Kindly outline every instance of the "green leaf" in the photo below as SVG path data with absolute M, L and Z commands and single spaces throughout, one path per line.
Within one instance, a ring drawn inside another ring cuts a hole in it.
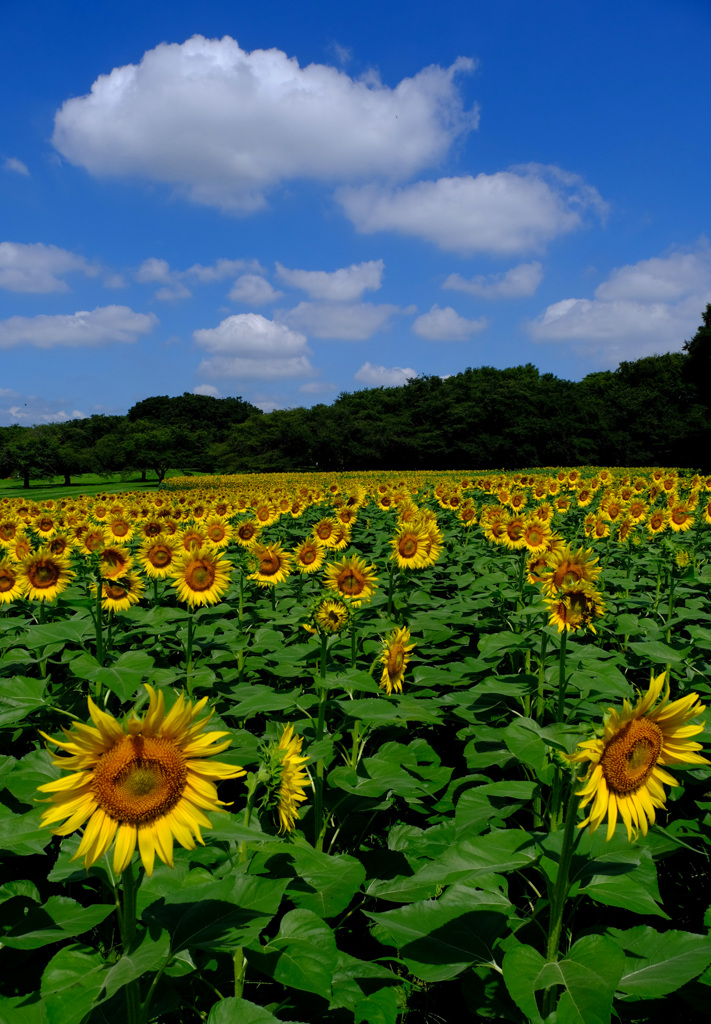
M 17 896 L 24 897 L 38 903 L 42 902 L 39 892 L 34 883 L 28 880 L 14 880 L 6 883 L 0 886 L 0 904 Z
M 537 773 L 543 770 L 547 762 L 547 756 L 546 745 L 538 734 L 538 728 L 536 723 L 528 718 L 512 720 L 504 732 L 503 738 L 508 748 L 520 762 L 529 766 Z
M 8 779 L 6 787 L 18 801 L 36 808 L 35 801 L 39 799 L 47 799 L 47 794 L 38 793 L 38 787 L 59 778 L 60 769 L 52 764 L 52 755 L 47 749 L 37 749 L 25 755 L 16 765 L 11 775 Z
M 535 995 L 536 991 L 562 984 L 564 990 L 557 1007 L 556 1024 L 609 1024 L 614 993 L 624 968 L 624 958 L 620 956 L 621 950 L 613 941 L 603 936 L 591 935 L 578 940 L 563 959 L 548 963 L 532 946 L 518 945 L 507 952 L 503 961 L 503 976 L 510 995 L 522 1011 L 533 1024 L 543 1024 Z
M 396 1024 L 399 1011 L 397 992 L 391 987 L 386 987 L 362 1000 L 355 1009 L 355 1024 Z
M 98 953 L 85 951 L 75 947 L 61 949 L 52 959 L 47 966 L 42 977 L 40 990 L 47 1010 L 48 1024 L 79 1024 L 90 1010 L 99 994 L 104 982 L 107 966 Z
M 711 936 L 672 930 L 660 933 L 648 926 L 639 926 L 625 931 L 613 928 L 607 930 L 607 934 L 628 954 L 623 974 L 618 986 L 621 991 L 645 999 L 660 998 L 677 989 L 704 971 L 711 963 Z
M 0 996 L 0 1021 L 4 1024 L 49 1024 L 46 1004 L 40 999 L 38 991 L 29 994 L 7 998 Z
M 353 1011 L 363 1000 L 365 990 L 372 991 L 374 981 L 380 981 L 385 980 L 397 984 L 400 980 L 397 975 L 380 963 L 360 960 L 339 950 L 338 955 L 338 965 L 333 977 L 332 989 L 334 994 L 328 1009 L 348 1008 Z
M 45 694 L 47 683 L 47 679 L 37 679 L 21 676 L 15 676 L 8 679 L 0 679 L 0 726 L 15 725 L 23 720 L 34 711 L 46 704 Z
M 117 695 L 123 703 L 131 700 L 150 673 L 154 665 L 153 659 L 145 651 L 129 650 L 123 653 L 112 666 L 98 669 L 93 676 L 94 681 L 100 682 Z
M 52 840 L 52 835 L 48 829 L 40 827 L 39 823 L 42 813 L 42 808 L 36 808 L 24 814 L 16 814 L 4 805 L 0 805 L 0 849 L 11 851 L 19 856 L 42 853 Z
M 668 663 L 675 665 L 681 665 L 692 649 L 688 647 L 677 649 L 660 641 L 645 641 L 628 644 L 630 648 L 644 660 L 659 665 L 664 665 Z
M 251 947 L 247 953 L 248 961 L 263 973 L 282 984 L 329 998 L 331 993 L 331 984 L 338 962 L 338 954 L 334 935 L 330 927 L 312 911 L 298 909 L 289 912 L 283 917 L 278 935 L 263 947 Z
M 172 904 L 154 903 L 144 915 L 145 920 L 156 922 L 170 931 L 172 951 L 176 953 L 183 949 L 203 948 L 214 951 L 218 950 L 231 951 L 256 939 L 277 911 L 287 880 L 269 880 L 254 876 L 238 875 L 234 878 L 227 878 L 211 886 L 197 890 L 199 902 Z
M 424 981 L 431 982 L 443 981 L 454 977 L 473 963 L 491 960 L 493 942 L 505 929 L 508 918 L 508 908 L 499 903 L 481 904 L 474 909 L 464 902 L 428 900 L 381 913 L 367 912 L 367 916 L 376 922 L 373 934 L 379 942 L 396 947 L 411 973 Z
M 54 896 L 48 899 L 44 906 L 38 906 L 33 909 L 2 936 L 2 943 L 11 948 L 27 950 L 34 949 L 71 937 L 78 936 L 94 928 L 116 909 L 113 905 L 97 904 L 87 907 L 83 907 L 70 897 Z
M 342 912 L 348 905 L 365 880 L 365 869 L 357 859 L 346 854 L 328 855 L 306 846 L 293 846 L 285 853 L 278 853 L 268 858 L 264 866 L 271 878 L 281 875 L 274 862 L 285 859 L 289 861 L 293 878 L 288 885 L 287 894 L 296 906 L 312 911 L 322 918 L 331 918 Z
M 110 998 L 123 987 L 133 981 L 138 979 L 148 971 L 157 971 L 164 963 L 169 953 L 170 941 L 167 932 L 161 932 L 157 938 L 153 938 L 149 932 L 145 931 L 139 934 L 130 951 L 123 954 L 119 960 L 110 968 L 104 979 L 104 986 L 102 995 L 104 999 Z
M 207 1024 L 303 1024 L 303 1022 L 294 1021 L 276 1017 L 266 1009 L 247 1000 L 228 997 L 213 1005 L 207 1020 Z
M 483 832 L 489 822 L 501 827 L 505 819 L 531 801 L 536 786 L 534 782 L 512 780 L 508 782 L 500 782 L 474 787 L 465 791 L 457 803 L 455 816 L 456 836 L 462 838 Z
M 537 856 L 537 850 L 531 837 L 523 831 L 512 829 L 501 831 L 496 831 L 471 839 L 456 842 L 446 851 L 415 874 L 413 881 L 419 884 L 432 881 L 445 885 L 460 881 L 473 881 L 480 875 L 502 874 L 528 866 Z

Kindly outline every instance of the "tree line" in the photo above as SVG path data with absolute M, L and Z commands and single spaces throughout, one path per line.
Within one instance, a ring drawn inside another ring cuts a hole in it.
M 689 466 L 711 473 L 711 302 L 694 337 L 685 343 L 683 351 L 622 362 L 616 370 L 591 373 L 579 382 L 566 381 L 529 364 L 505 369 L 489 367 L 470 368 L 444 379 L 437 376 L 416 377 L 401 387 L 384 387 L 341 393 L 332 404 L 264 412 L 238 397 L 220 399 L 187 393 L 177 397 L 159 396 L 136 403 L 125 416 L 100 416 L 30 427 L 0 427 L 0 476 L 19 475 L 27 488 L 31 479 L 61 475 L 68 485 L 73 475 L 89 472 L 108 475 L 152 470 L 161 482 L 169 468 L 204 473 L 388 469 L 503 469 L 563 465 Z

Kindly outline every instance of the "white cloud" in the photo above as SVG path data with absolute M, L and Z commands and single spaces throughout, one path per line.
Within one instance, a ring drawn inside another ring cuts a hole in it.
M 592 208 L 603 214 L 605 206 L 598 193 L 580 179 L 557 168 L 532 165 L 507 171 L 420 182 L 397 189 L 371 184 L 360 187 L 343 187 L 336 196 L 358 231 L 365 233 L 387 230 L 424 239 L 444 250 L 464 253 L 484 252 L 501 255 L 540 250 L 551 240 L 580 226 L 584 209 Z
M 212 354 L 211 358 L 203 361 L 197 370 L 201 375 L 211 377 L 271 378 L 305 376 L 314 372 L 308 360 L 309 351 L 304 335 L 289 329 L 286 325 L 269 320 L 259 314 L 248 313 L 229 316 L 215 328 L 196 330 L 193 335 L 197 344 Z
M 113 289 L 121 289 L 127 287 L 127 282 L 123 274 L 117 273 L 109 273 L 105 278 L 103 283 L 105 287 Z
M 299 391 L 306 394 L 315 395 L 324 395 L 332 393 L 338 389 L 336 385 L 326 381 L 313 380 L 304 384 L 299 387 Z
M 262 272 L 262 268 L 256 260 L 229 259 L 221 258 L 211 265 L 194 264 L 186 270 L 172 269 L 165 259 L 152 257 L 145 260 L 134 273 L 134 280 L 140 283 L 157 283 L 163 285 L 155 294 L 155 298 L 162 301 L 172 301 L 191 297 L 192 293 L 185 281 L 207 284 L 217 282 L 246 270 Z
M 98 268 L 88 262 L 85 258 L 53 245 L 46 245 L 42 243 L 25 243 L 2 242 L 0 246 L 0 287 L 17 292 L 38 293 L 65 292 L 69 290 L 68 286 L 61 276 L 72 272 L 81 272 L 89 276 L 96 276 Z
M 541 263 L 537 262 L 522 263 L 504 273 L 487 275 L 479 275 L 466 279 L 456 273 L 451 274 L 445 281 L 442 287 L 449 290 L 456 290 L 487 299 L 504 299 L 533 296 L 543 279 L 543 271 Z
M 592 298 L 568 298 L 548 306 L 539 317 L 528 324 L 529 333 L 536 341 L 569 342 L 575 351 L 592 358 L 602 366 L 614 365 L 620 361 L 681 349 L 684 341 L 694 333 L 705 305 L 711 300 L 711 247 L 703 240 L 691 250 L 678 251 L 614 269 L 606 281 L 598 286 Z
M 0 349 L 10 348 L 16 345 L 27 344 L 46 349 L 57 346 L 80 347 L 95 347 L 116 342 L 128 343 L 135 342 L 139 335 L 150 332 L 159 321 L 154 315 L 137 313 L 125 306 L 113 305 L 67 315 L 38 315 L 34 317 L 15 316 L 0 322 Z
M 292 310 L 279 313 L 279 319 L 294 329 L 304 332 L 312 337 L 352 341 L 367 339 L 384 327 L 393 315 L 400 312 L 399 307 L 391 304 L 349 303 L 334 304 L 318 302 L 302 302 Z
M 171 269 L 169 264 L 166 260 L 153 257 L 145 260 L 140 266 L 134 275 L 134 279 L 139 283 L 154 283 L 171 284 L 174 277 L 174 273 Z
M 229 293 L 228 297 L 233 301 L 256 306 L 263 305 L 273 302 L 282 296 L 282 292 L 276 291 L 264 277 L 254 274 L 244 274 L 236 280 Z
M 183 273 L 196 277 L 202 283 L 213 283 L 244 272 L 260 274 L 265 273 L 257 259 L 235 259 L 219 258 L 213 264 L 206 266 L 199 264 L 194 264 Z
M 459 316 L 451 306 L 441 308 L 434 304 L 429 312 L 418 317 L 412 325 L 412 331 L 421 337 L 431 341 L 466 341 L 474 334 L 486 328 L 489 322 L 485 317 L 478 319 L 469 319 Z
M 449 69 L 431 65 L 390 89 L 372 75 L 358 80 L 333 67 L 313 63 L 303 68 L 279 49 L 244 51 L 233 38 L 209 39 L 197 35 L 182 44 L 162 44 L 145 53 L 140 64 L 115 68 L 95 81 L 89 95 L 68 99 L 56 114 L 53 144 L 67 160 L 97 176 L 138 177 L 170 184 L 195 202 L 248 213 L 264 205 L 264 190 L 293 178 L 352 182 L 377 175 L 404 178 L 441 158 L 455 141 L 477 125 L 477 112 L 465 112 L 455 81 L 456 74 L 473 70 L 474 61 L 459 57 Z
M 55 422 L 64 422 L 71 419 L 81 419 L 86 417 L 85 413 L 77 409 L 72 408 L 73 403 L 70 399 L 62 398 L 49 400 L 35 395 L 27 395 L 8 389 L 0 389 L 0 426 L 7 426 L 17 424 L 25 426 Z
M 26 164 L 22 161 L 13 157 L 6 157 L 3 163 L 3 167 L 5 170 L 17 173 L 23 176 L 30 176 L 29 170 Z
M 354 379 L 371 387 L 397 387 L 406 384 L 409 379 L 419 376 L 413 368 L 394 367 L 390 368 L 381 365 L 365 362 L 356 373 Z
M 360 299 L 365 290 L 376 291 L 381 287 L 384 264 L 382 260 L 359 263 L 331 272 L 288 269 L 277 262 L 276 266 L 278 278 L 289 286 L 306 291 L 312 298 L 330 301 L 352 302 Z
M 215 387 L 209 384 L 204 384 L 195 387 L 192 392 L 197 395 L 201 395 L 219 398 L 221 397 L 220 391 Z

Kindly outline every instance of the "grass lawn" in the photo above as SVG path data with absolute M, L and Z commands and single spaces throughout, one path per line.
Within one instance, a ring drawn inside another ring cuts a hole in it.
M 76 496 L 80 494 L 93 495 L 104 492 L 111 493 L 126 491 L 155 491 L 158 487 L 157 475 L 148 470 L 146 482 L 142 481 L 140 471 L 129 475 L 114 474 L 107 476 L 100 476 L 96 474 L 78 474 L 72 478 L 72 483 L 69 487 L 64 486 L 64 476 L 32 480 L 29 489 L 23 488 L 21 479 L 7 479 L 0 481 L 0 497 L 26 498 L 33 501 L 70 496 Z M 183 475 L 182 471 L 168 471 L 167 477 Z

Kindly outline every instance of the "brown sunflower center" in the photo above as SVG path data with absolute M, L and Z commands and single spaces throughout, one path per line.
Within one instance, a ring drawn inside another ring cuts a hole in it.
M 150 537 L 158 536 L 160 534 L 162 527 L 160 523 L 156 521 L 152 521 L 145 524 L 143 531 L 145 536 Z
M 361 594 L 365 587 L 366 582 L 365 578 L 352 567 L 348 567 L 341 572 L 337 578 L 337 586 L 339 591 L 343 594 L 354 596 Z
M 242 541 L 247 541 L 251 540 L 255 533 L 255 527 L 251 524 L 245 524 L 240 526 L 238 530 L 238 535 Z
M 16 583 L 16 577 L 11 568 L 7 566 L 0 568 L 0 593 L 6 593 L 12 590 Z
M 36 562 L 28 568 L 27 575 L 32 586 L 36 589 L 44 589 L 52 587 L 56 584 L 60 576 L 61 571 L 59 565 L 49 560 L 42 560 Z
M 390 677 L 394 677 L 402 671 L 404 663 L 404 650 L 400 644 L 396 644 L 388 650 L 387 665 L 387 671 Z
M 265 552 L 260 559 L 259 572 L 265 576 L 269 576 L 277 574 L 281 567 L 281 561 L 275 553 L 269 552 Z
M 39 530 L 44 532 L 48 532 L 52 530 L 54 526 L 54 522 L 52 518 L 48 517 L 43 517 L 37 522 L 37 526 Z
M 4 523 L 0 525 L 0 540 L 7 541 L 12 540 L 16 533 L 16 527 L 12 524 Z
M 153 545 L 146 556 L 151 564 L 157 568 L 162 568 L 170 564 L 172 557 L 172 552 L 167 546 L 161 545 Z
M 630 720 L 606 745 L 600 759 L 600 764 L 609 789 L 616 793 L 624 794 L 634 791 L 642 785 L 653 770 L 656 764 L 663 745 L 663 735 L 660 728 L 653 722 L 645 718 Z
M 556 570 L 553 577 L 553 581 L 558 588 L 563 588 L 568 587 L 578 582 L 583 579 L 584 574 L 581 566 L 575 563 L 564 561 Z
M 189 562 L 184 571 L 184 577 L 185 583 L 189 589 L 197 592 L 201 592 L 210 589 L 216 579 L 215 567 L 208 561 L 204 559 L 195 559 Z
M 208 528 L 207 533 L 210 540 L 217 543 L 223 540 L 226 534 L 225 528 L 220 525 L 213 525 Z
M 315 548 L 308 547 L 302 550 L 300 556 L 300 561 L 305 565 L 310 565 L 316 560 L 317 556 L 317 552 Z
M 404 558 L 412 558 L 417 553 L 418 547 L 417 538 L 411 534 L 407 534 L 401 538 L 398 544 L 398 550 L 400 555 Z
M 164 815 L 174 807 L 181 798 L 187 779 L 187 769 L 184 756 L 175 744 L 163 738 L 138 736 L 124 738 L 99 758 L 93 773 L 92 788 L 100 808 L 113 819 L 123 824 L 138 824 L 152 821 Z
M 110 583 L 106 581 L 103 584 L 103 591 L 105 598 L 114 601 L 118 601 L 122 600 L 128 596 L 128 590 L 124 587 L 117 583 Z

